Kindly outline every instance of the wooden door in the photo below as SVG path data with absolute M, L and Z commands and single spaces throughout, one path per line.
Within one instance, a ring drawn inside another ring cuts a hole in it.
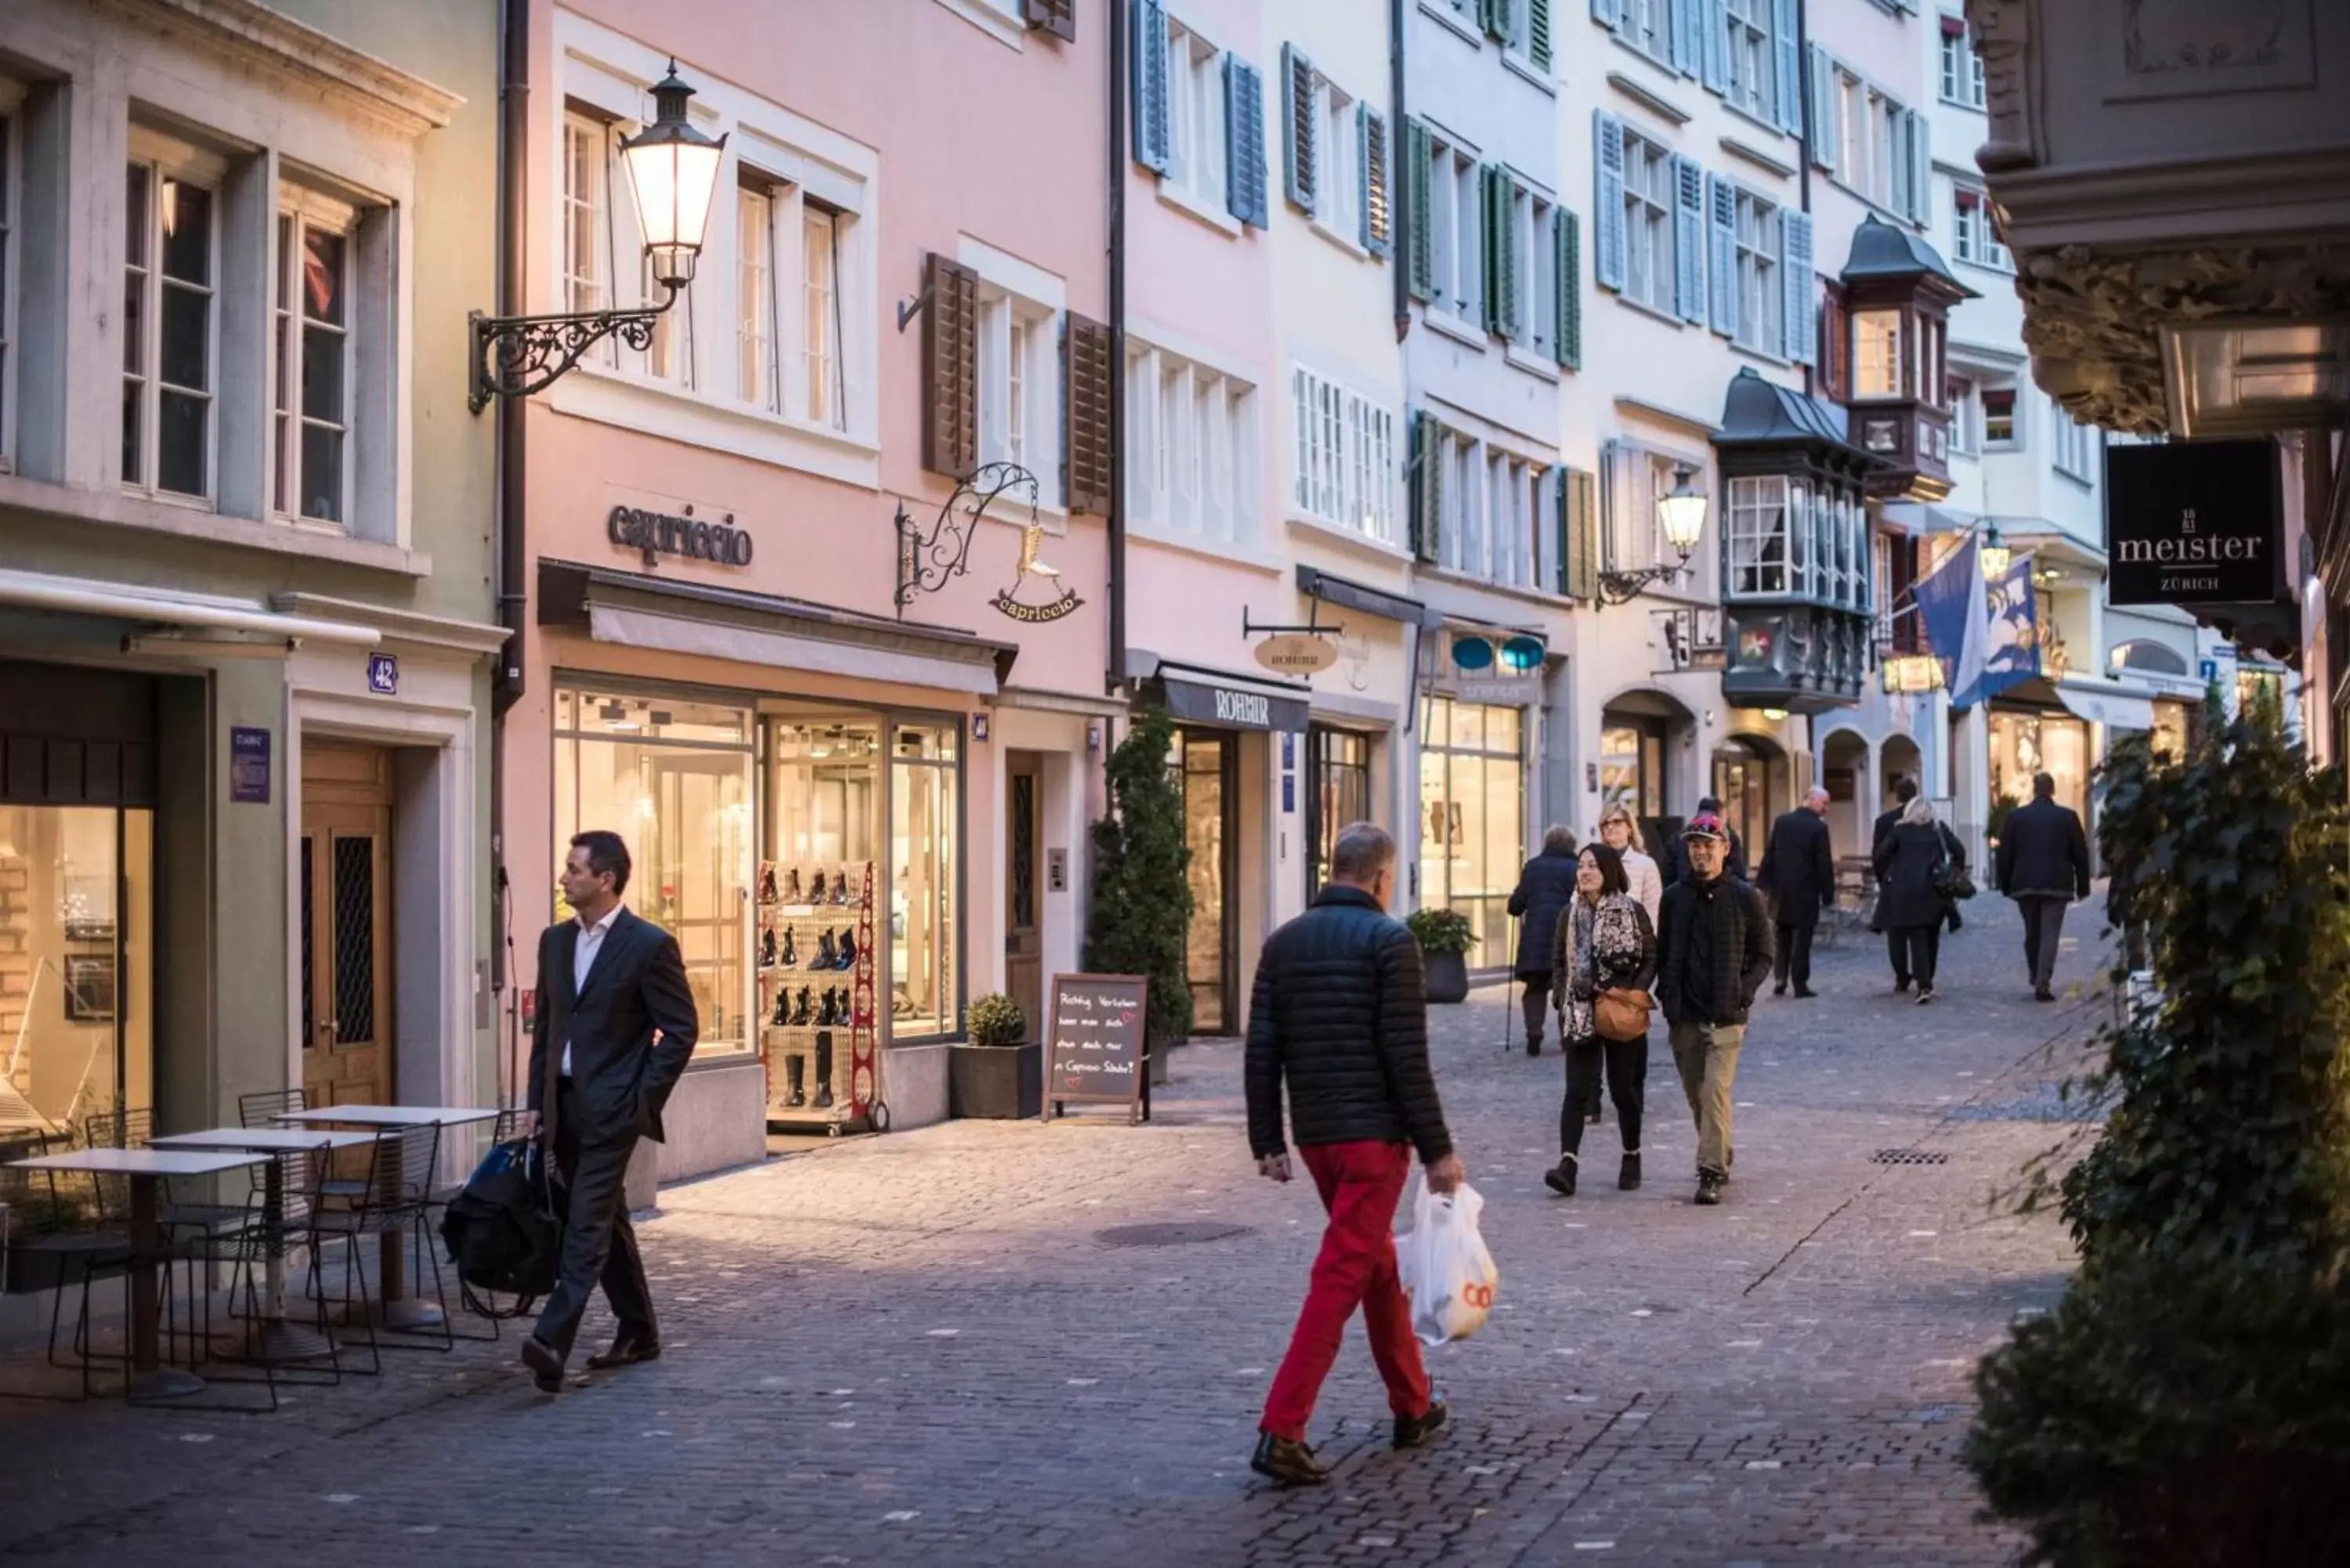
M 1014 751 L 1007 755 L 1006 859 L 1004 926 L 1008 992 L 1029 1021 L 1031 1038 L 1042 1038 L 1046 1023 L 1043 1015 L 1041 918 L 1044 892 L 1042 868 L 1042 759 L 1038 753 Z
M 394 1103 L 391 910 L 392 758 L 388 749 L 309 742 L 302 750 L 303 824 L 297 872 L 302 942 L 303 1085 L 312 1105 Z

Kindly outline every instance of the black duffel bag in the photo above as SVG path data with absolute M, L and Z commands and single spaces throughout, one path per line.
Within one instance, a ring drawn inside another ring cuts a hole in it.
M 468 1309 L 491 1318 L 524 1316 L 556 1282 L 563 1231 L 549 1164 L 536 1140 L 524 1139 L 494 1145 L 462 1190 L 446 1207 L 442 1236 L 460 1275 L 463 1293 Z M 501 1309 L 473 1293 L 515 1297 L 512 1307 Z

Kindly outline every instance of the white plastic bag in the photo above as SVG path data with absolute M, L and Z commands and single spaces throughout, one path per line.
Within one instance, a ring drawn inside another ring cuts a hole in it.
M 1426 1345 L 1434 1345 L 1470 1336 L 1485 1324 L 1492 1310 L 1499 1273 L 1478 1227 L 1482 1198 L 1464 1181 L 1451 1194 L 1434 1195 L 1421 1179 L 1415 1198 L 1412 1230 L 1397 1240 L 1399 1272 L 1402 1285 L 1411 1301 L 1411 1329 Z

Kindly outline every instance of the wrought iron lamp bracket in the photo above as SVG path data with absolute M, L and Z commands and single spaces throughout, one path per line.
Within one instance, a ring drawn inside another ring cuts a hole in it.
M 639 309 L 499 317 L 470 313 L 472 384 L 468 409 L 478 415 L 494 397 L 528 397 L 540 391 L 569 371 L 587 352 L 607 337 L 615 337 L 639 353 L 650 349 L 654 327 L 679 296 L 673 286 L 658 306 Z
M 1602 606 L 1620 606 L 1632 602 L 1651 584 L 1670 580 L 1680 576 L 1687 568 L 1690 553 L 1683 552 L 1678 564 L 1624 571 L 1602 571 L 1597 577 L 1598 601 Z
M 900 501 L 893 519 L 898 537 L 898 579 L 894 600 L 899 618 L 916 597 L 935 592 L 968 570 L 968 558 L 982 516 L 997 498 L 1009 490 L 1024 489 L 1032 524 L 1041 495 L 1036 476 L 1018 464 L 1000 462 L 986 463 L 961 481 L 927 528 L 917 523 Z

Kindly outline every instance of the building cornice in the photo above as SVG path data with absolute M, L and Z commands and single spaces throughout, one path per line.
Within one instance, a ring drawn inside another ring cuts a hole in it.
M 451 123 L 465 99 L 254 0 L 104 0 L 112 9 L 136 22 L 159 26 L 190 43 L 207 47 L 274 75 L 293 79 L 365 111 L 411 138 Z

